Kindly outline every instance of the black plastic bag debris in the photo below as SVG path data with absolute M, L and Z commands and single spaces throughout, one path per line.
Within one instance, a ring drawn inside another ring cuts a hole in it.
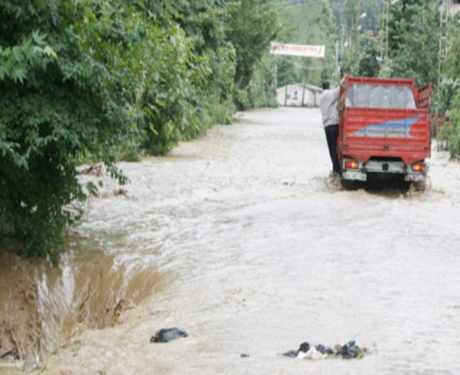
M 312 360 L 331 358 L 354 359 L 359 359 L 368 353 L 368 349 L 363 347 L 363 348 L 358 346 L 355 341 L 350 341 L 346 344 L 342 345 L 336 345 L 333 350 L 332 348 L 321 344 L 313 346 L 306 342 L 301 343 L 298 350 L 291 350 L 284 353 L 282 355 L 290 358 L 309 359 L 314 359 Z
M 167 343 L 176 339 L 188 337 L 188 333 L 183 330 L 178 328 L 173 327 L 175 328 L 169 328 L 161 329 L 155 333 L 155 335 L 151 337 L 150 342 L 153 343 Z

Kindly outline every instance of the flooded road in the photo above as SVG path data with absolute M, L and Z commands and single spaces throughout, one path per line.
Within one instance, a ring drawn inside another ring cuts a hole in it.
M 75 261 L 71 264 L 93 264 L 98 259 L 107 259 L 108 265 L 72 277 L 60 274 L 61 286 L 68 278 L 92 284 L 94 275 L 109 275 L 119 269 L 137 280 L 131 284 L 129 296 L 143 288 L 142 298 L 132 299 L 137 308 L 123 309 L 119 324 L 87 324 L 88 329 L 76 332 L 68 342 L 45 362 L 42 374 L 339 374 L 458 374 L 460 370 L 460 164 L 449 162 L 446 153 L 434 153 L 431 163 L 432 187 L 425 193 L 344 191 L 328 178 L 329 162 L 319 111 L 315 109 L 279 109 L 248 112 L 233 126 L 213 128 L 203 139 L 181 145 L 168 157 L 121 165 L 131 181 L 125 195 L 108 195 L 91 201 L 82 225 L 77 228 L 76 253 L 84 257 L 86 247 L 101 251 L 88 261 Z M 328 360 L 318 361 L 294 360 L 281 357 L 280 353 L 296 348 L 303 341 L 333 345 L 351 340 L 371 349 L 371 354 L 358 361 Z M 173 326 L 184 328 L 190 337 L 167 344 L 150 344 L 149 339 L 158 329 Z M 120 283 L 108 280 L 95 286 L 95 291 L 105 287 L 112 294 L 128 288 Z M 108 305 L 113 309 L 127 297 L 117 296 Z M 94 306 L 107 305 L 102 298 L 94 298 Z M 240 358 L 241 353 L 248 353 L 250 358 Z M 111 309 L 104 317 L 116 314 Z

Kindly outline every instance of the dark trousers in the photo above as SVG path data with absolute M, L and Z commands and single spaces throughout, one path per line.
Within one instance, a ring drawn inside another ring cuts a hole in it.
M 330 125 L 325 128 L 326 137 L 329 150 L 329 152 L 334 172 L 339 173 L 341 172 L 340 164 L 338 160 L 337 151 L 338 128 L 338 125 Z

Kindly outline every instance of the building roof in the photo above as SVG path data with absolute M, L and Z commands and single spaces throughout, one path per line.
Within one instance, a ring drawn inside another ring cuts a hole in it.
M 286 86 L 289 88 L 295 87 L 299 89 L 302 89 L 302 87 L 306 87 L 304 88 L 314 92 L 320 92 L 324 91 L 319 87 L 311 84 L 293 83 L 295 84 L 290 84 L 280 87 L 277 89 L 285 89 Z

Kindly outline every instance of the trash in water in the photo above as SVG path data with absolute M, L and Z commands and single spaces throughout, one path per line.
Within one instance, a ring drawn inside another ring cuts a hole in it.
M 240 356 L 240 358 L 248 358 L 251 356 L 249 354 L 245 353 L 241 353 Z
M 297 356 L 299 353 L 299 351 L 290 350 L 290 351 L 283 353 L 282 355 L 286 357 L 293 358 L 297 358 Z
M 15 349 L 8 350 L 3 353 L 0 352 L 0 358 L 1 360 L 6 359 L 8 359 L 16 361 L 20 359 L 20 357 L 17 348 L 13 348 Z
M 315 349 L 322 354 L 330 355 L 334 354 L 334 352 L 331 348 L 324 346 L 320 344 L 320 345 L 315 346 Z
M 165 343 L 184 337 L 188 337 L 188 334 L 183 330 L 173 327 L 175 328 L 169 328 L 161 329 L 155 333 L 155 335 L 151 337 L 150 342 L 153 343 Z
M 367 348 L 362 348 L 357 345 L 356 345 L 355 341 L 351 341 L 344 345 L 337 345 L 335 348 L 335 354 L 336 356 L 340 356 L 345 359 L 357 359 L 362 358 L 365 354 L 369 353 Z
M 323 345 L 312 346 L 308 342 L 304 342 L 300 344 L 298 351 L 290 350 L 282 355 L 290 358 L 309 359 L 323 359 L 330 355 L 334 354 L 333 350 Z
M 307 342 L 301 343 L 298 350 L 292 350 L 284 353 L 282 355 L 290 358 L 309 359 L 316 360 L 330 358 L 357 359 L 361 358 L 368 353 L 368 349 L 359 347 L 353 340 L 344 345 L 337 345 L 333 348 L 319 344 L 315 346 L 311 345 Z

